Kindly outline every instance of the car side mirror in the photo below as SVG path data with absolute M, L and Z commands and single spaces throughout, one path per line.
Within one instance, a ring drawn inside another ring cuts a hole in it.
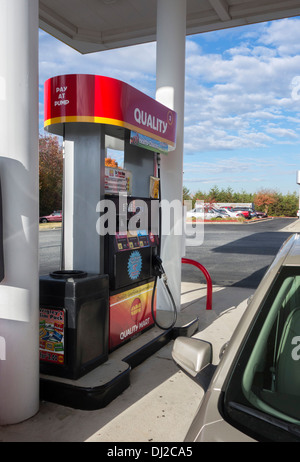
M 195 378 L 201 371 L 212 363 L 212 345 L 208 342 L 199 339 L 183 337 L 176 338 L 173 346 L 172 355 L 173 359 L 177 364 L 181 368 L 190 375 Z

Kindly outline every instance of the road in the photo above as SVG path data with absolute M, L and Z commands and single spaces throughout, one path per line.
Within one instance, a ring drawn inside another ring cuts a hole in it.
M 214 285 L 227 286 L 235 286 L 251 288 L 256 288 L 266 270 L 282 244 L 286 240 L 290 233 L 279 231 L 292 222 L 291 220 L 282 218 L 250 224 L 204 224 L 204 239 L 199 239 L 199 245 L 191 247 L 186 247 L 186 257 L 196 260 L 206 267 L 210 274 Z M 44 275 L 56 270 L 60 269 L 60 248 L 61 230 L 40 231 L 40 274 Z M 182 270 L 182 281 L 187 282 L 205 282 L 205 278 L 197 268 L 184 264 Z M 186 243 L 189 244 L 189 238 Z
M 61 229 L 51 229 L 49 230 L 44 230 L 39 232 L 39 247 L 40 251 L 39 254 L 39 258 L 40 270 L 39 268 L 40 275 L 46 275 L 53 271 L 60 270 L 61 246 Z
M 223 286 L 234 286 L 252 288 L 256 288 L 268 267 L 282 244 L 290 234 L 290 233 L 280 231 L 292 222 L 290 219 L 279 218 L 273 220 L 239 225 L 221 224 L 204 224 L 204 239 L 202 244 L 198 246 L 186 247 L 186 258 L 193 259 L 204 265 L 210 274 L 213 284 Z M 205 282 L 205 278 L 198 269 L 190 265 L 183 265 L 182 280 L 186 282 L 198 282 L 202 277 L 201 281 Z

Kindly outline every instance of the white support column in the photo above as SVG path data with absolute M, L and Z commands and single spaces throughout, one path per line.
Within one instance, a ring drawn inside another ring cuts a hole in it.
M 186 0 L 158 0 L 157 5 L 157 70 L 156 99 L 163 104 L 177 112 L 177 141 L 175 151 L 170 152 L 167 156 L 161 155 L 161 174 L 162 198 L 171 202 L 175 200 L 182 201 L 183 173 L 183 153 L 184 109 L 185 63 L 186 17 Z M 162 243 L 162 260 L 167 274 L 170 287 L 178 310 L 180 309 L 181 277 L 182 237 L 171 231 L 170 235 L 163 236 Z M 162 288 L 158 286 L 158 308 L 163 309 L 166 302 L 163 301 L 164 297 Z
M 39 194 L 38 181 L 38 23 L 39 0 L 0 0 L 0 124 L 1 128 L 0 145 L 0 173 L 2 182 L 4 251 L 5 277 L 0 286 L 0 424 L 14 424 L 29 418 L 37 412 L 39 407 L 39 279 L 38 256 L 38 198 Z

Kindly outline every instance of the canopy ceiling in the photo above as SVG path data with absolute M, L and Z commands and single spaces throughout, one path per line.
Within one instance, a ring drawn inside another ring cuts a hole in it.
M 127 46 L 156 40 L 156 12 L 157 0 L 39 0 L 39 7 L 40 28 L 82 53 L 88 53 Z M 187 35 L 267 21 L 300 15 L 300 0 L 187 0 Z

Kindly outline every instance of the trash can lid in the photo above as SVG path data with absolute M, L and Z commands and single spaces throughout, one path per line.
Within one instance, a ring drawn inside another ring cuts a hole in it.
M 58 270 L 60 271 L 55 271 L 51 273 L 50 274 L 51 277 L 58 279 L 78 278 L 83 278 L 87 276 L 87 273 L 83 271 L 77 270 Z

